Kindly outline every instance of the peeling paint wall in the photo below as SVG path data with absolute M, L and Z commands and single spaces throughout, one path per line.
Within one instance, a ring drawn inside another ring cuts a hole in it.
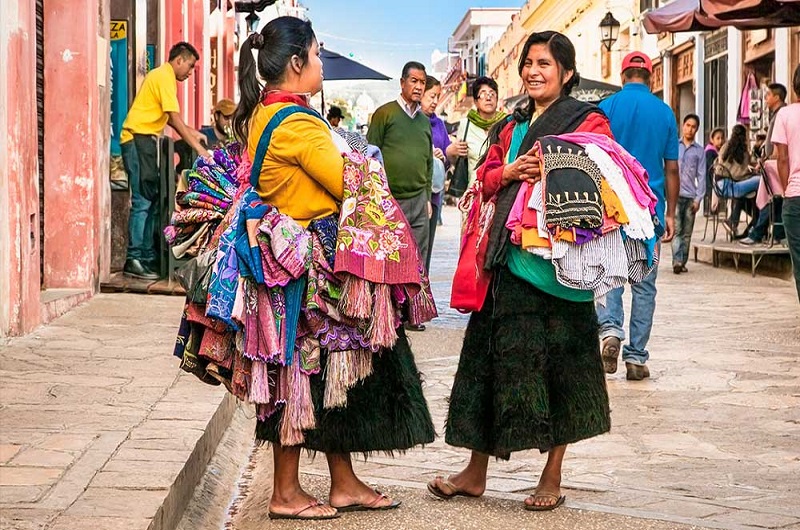
M 39 325 L 42 317 L 41 288 L 75 288 L 97 293 L 100 279 L 110 272 L 109 110 L 108 63 L 109 0 L 44 0 L 45 100 L 45 181 L 44 278 L 40 280 L 39 215 L 37 153 L 35 0 L 0 1 L 0 127 L 0 336 L 24 334 Z
M 100 91 L 108 85 L 108 48 L 107 29 L 100 34 L 99 13 L 105 13 L 102 18 L 107 22 L 107 10 L 99 0 L 45 0 L 45 51 L 46 77 L 45 118 L 45 215 L 44 288 L 93 288 L 98 282 L 104 245 L 101 240 L 103 216 L 109 209 L 103 206 L 108 186 L 108 127 L 109 104 L 107 90 Z M 63 20 L 72 20 L 71 24 L 63 24 Z M 75 16 L 76 10 L 86 16 Z
M 0 2 L 0 107 L 4 109 L 0 113 L 0 336 L 19 334 L 31 329 L 39 323 L 39 236 L 37 166 L 36 81 L 35 3 L 27 1 L 19 2 Z

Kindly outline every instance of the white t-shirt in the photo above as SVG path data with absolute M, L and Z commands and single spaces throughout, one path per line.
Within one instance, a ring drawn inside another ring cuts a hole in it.
M 788 185 L 785 190 L 784 197 L 800 197 L 800 103 L 795 103 L 780 109 L 776 117 L 771 140 L 773 144 L 783 144 L 788 146 L 789 170 L 789 176 Z

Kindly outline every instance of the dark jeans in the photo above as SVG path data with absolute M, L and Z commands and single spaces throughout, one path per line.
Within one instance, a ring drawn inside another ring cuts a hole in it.
M 414 197 L 406 199 L 398 199 L 397 201 L 407 220 L 411 227 L 422 259 L 427 259 L 430 237 L 430 219 L 428 216 L 428 208 L 429 200 L 427 195 L 424 191 Z
M 678 265 L 685 266 L 688 260 L 691 238 L 695 221 L 695 212 L 693 212 L 692 207 L 695 201 L 691 198 L 679 197 L 675 217 L 675 236 L 672 243 L 672 262 L 673 266 Z
M 769 222 L 770 208 L 774 208 L 773 231 L 773 238 L 777 240 L 785 238 L 785 232 L 783 226 L 774 226 L 774 223 L 782 223 L 782 212 L 783 198 L 775 195 L 772 199 L 773 203 L 764 207 L 760 212 L 757 221 L 748 235 L 751 240 L 758 241 L 763 240 L 769 227 Z
M 157 202 L 159 186 L 159 176 L 157 158 L 157 143 L 154 137 L 143 135 L 134 135 L 134 140 L 121 145 L 124 165 L 129 178 L 129 185 L 131 192 L 131 205 L 128 223 L 128 246 L 126 259 L 136 259 L 147 262 L 152 262 L 156 259 L 155 246 L 155 230 L 158 219 Z
M 784 199 L 783 210 L 783 219 L 787 241 L 793 266 L 793 272 L 799 301 L 800 299 L 800 197 L 788 197 Z
M 429 224 L 429 241 L 426 259 L 426 270 L 430 276 L 430 268 L 432 253 L 436 230 L 441 214 L 441 206 L 432 201 L 432 215 Z

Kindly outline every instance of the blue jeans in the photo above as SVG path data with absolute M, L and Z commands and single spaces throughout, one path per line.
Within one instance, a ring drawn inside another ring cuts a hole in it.
M 731 179 L 723 179 L 718 181 L 717 185 L 722 196 L 732 198 L 742 198 L 752 193 L 757 192 L 761 177 L 755 175 L 741 181 L 735 181 Z
M 140 162 L 140 154 L 135 140 L 121 144 L 121 148 L 124 166 L 128 174 L 131 193 L 131 205 L 128 222 L 128 245 L 126 259 L 135 259 L 147 262 L 155 260 L 154 232 L 157 215 L 157 204 L 153 201 L 148 200 L 143 194 L 142 179 L 143 166 Z
M 679 197 L 675 219 L 675 236 L 672 242 L 672 250 L 673 254 L 672 261 L 673 266 L 677 265 L 684 266 L 687 264 L 692 233 L 694 226 L 696 213 L 692 209 L 695 200 L 692 198 Z
M 800 301 L 800 197 L 788 197 L 784 199 L 783 208 L 783 220 L 791 259 L 793 266 L 793 273 L 798 294 L 798 298 Z
M 656 303 L 656 280 L 658 270 L 657 266 L 642 282 L 631 285 L 632 299 L 631 313 L 629 326 L 630 336 L 628 343 L 622 347 L 622 360 L 633 364 L 644 365 L 649 358 L 649 353 L 646 349 L 650 336 Z M 625 287 L 621 287 L 611 291 L 607 294 L 605 307 L 596 303 L 596 311 L 600 328 L 600 339 L 611 336 L 618 337 L 622 342 L 625 338 L 624 328 L 624 311 L 622 299 Z M 660 252 L 660 242 L 658 247 Z

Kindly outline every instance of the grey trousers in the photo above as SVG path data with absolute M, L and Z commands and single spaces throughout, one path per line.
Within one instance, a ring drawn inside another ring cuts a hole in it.
M 430 230 L 430 224 L 428 214 L 428 207 L 429 201 L 427 193 L 423 192 L 414 197 L 406 199 L 397 199 L 399 205 L 411 227 L 422 259 L 424 260 L 428 253 Z

